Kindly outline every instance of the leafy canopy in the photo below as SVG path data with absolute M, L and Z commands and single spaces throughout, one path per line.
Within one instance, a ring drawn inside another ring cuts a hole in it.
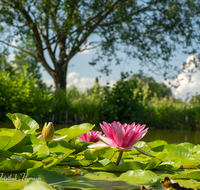
M 35 54 L 28 50 L 16 45 L 18 49 L 24 51 L 38 60 L 53 78 L 57 89 L 62 88 L 66 88 L 66 78 L 69 61 L 78 53 L 90 49 L 96 48 L 98 50 L 91 65 L 95 65 L 99 61 L 105 61 L 100 71 L 106 74 L 111 72 L 109 67 L 114 57 L 117 64 L 121 64 L 122 61 L 119 56 L 119 52 L 124 52 L 131 58 L 136 58 L 140 60 L 142 65 L 147 67 L 154 72 L 164 69 L 163 75 L 167 76 L 167 71 L 173 66 L 167 64 L 176 49 L 178 44 L 190 48 L 186 50 L 193 53 L 195 49 L 194 40 L 198 38 L 198 14 L 199 1 L 184 0 L 178 1 L 170 0 L 166 1 L 158 0 L 146 0 L 142 1 L 136 0 L 75 0 L 46 0 L 42 1 L 34 0 L 0 0 L 0 16 L 2 39 L 0 42 L 7 46 L 15 46 L 10 42 L 14 39 L 23 42 L 26 36 L 31 36 L 37 49 Z M 46 52 L 50 58 L 53 65 L 47 60 Z M 165 64 L 160 65 L 158 61 L 160 61 Z M 107 60 L 103 59 L 107 56 Z

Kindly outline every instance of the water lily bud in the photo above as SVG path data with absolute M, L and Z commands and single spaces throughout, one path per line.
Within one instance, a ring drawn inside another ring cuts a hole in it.
M 42 135 L 47 144 L 48 144 L 48 142 L 52 141 L 52 140 L 54 136 L 54 127 L 52 122 L 50 122 L 49 121 L 48 126 L 46 122 L 45 124 L 42 131 Z

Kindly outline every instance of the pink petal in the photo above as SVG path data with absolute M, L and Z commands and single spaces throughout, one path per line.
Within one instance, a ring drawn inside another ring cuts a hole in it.
M 132 139 L 130 139 L 130 141 L 128 143 L 129 146 L 133 145 L 139 141 L 141 139 L 142 139 L 147 132 L 148 130 L 148 128 L 143 131 L 139 133 L 135 136 L 134 135 Z
M 91 141 L 91 132 L 88 132 L 84 135 L 86 135 L 86 139 L 88 143 L 89 142 Z
M 124 142 L 123 146 L 128 146 L 129 144 L 129 143 L 134 136 L 135 131 L 134 130 L 133 128 L 132 130 L 130 129 L 126 134 L 124 138 Z
M 112 135 L 114 136 L 114 141 L 115 139 L 116 144 L 118 144 L 118 146 L 123 146 L 124 137 L 125 135 L 125 131 L 122 125 L 120 125 L 117 129 L 117 130 L 115 134 L 116 135 Z
M 119 147 L 119 149 L 126 150 L 133 150 L 134 147 L 132 146 L 128 147 Z
M 117 130 L 119 126 L 119 125 L 115 120 L 112 124 L 111 122 L 112 133 L 115 133 Z M 113 137 L 114 137 L 114 136 L 113 135 Z
M 104 122 L 103 121 L 103 125 L 101 124 L 100 123 L 101 128 L 106 136 L 109 138 L 113 138 L 111 127 L 108 123 Z
M 110 138 L 102 136 L 103 135 L 98 135 L 98 136 L 103 142 L 112 147 L 118 147 L 118 146 L 115 142 L 115 141 Z

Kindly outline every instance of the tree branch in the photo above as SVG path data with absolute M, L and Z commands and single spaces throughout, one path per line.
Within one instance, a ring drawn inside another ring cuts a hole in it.
M 33 53 L 26 50 L 22 48 L 12 45 L 1 40 L 0 39 L 0 43 L 2 43 L 11 47 L 15 48 L 24 52 L 27 53 L 32 56 L 36 59 L 38 58 L 33 54 Z

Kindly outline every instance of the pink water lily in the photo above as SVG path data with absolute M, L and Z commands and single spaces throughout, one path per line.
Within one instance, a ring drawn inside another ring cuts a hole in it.
M 100 131 L 96 131 L 92 130 L 84 134 L 79 136 L 79 138 L 81 141 L 90 142 L 98 142 L 100 140 L 98 136 L 98 135 L 102 135 L 102 132 Z
M 154 157 L 148 153 L 134 146 L 133 145 L 139 141 L 141 139 L 142 139 L 147 132 L 148 130 L 148 128 L 144 129 L 146 125 L 143 125 L 139 124 L 135 125 L 135 122 L 130 125 L 126 123 L 122 125 L 120 122 L 118 122 L 114 121 L 114 122 L 110 124 L 105 122 L 103 122 L 103 126 L 101 123 L 100 125 L 102 129 L 106 136 L 103 136 L 98 134 L 98 137 L 105 143 L 98 143 L 88 146 L 90 148 L 94 148 L 95 146 L 99 147 L 103 147 L 105 145 L 112 147 L 116 147 L 116 148 L 120 149 L 119 155 L 117 159 L 116 164 L 117 165 L 120 163 L 122 155 L 124 150 L 131 150 L 134 148 L 138 150 L 140 152 L 144 154 L 149 156 Z
M 148 128 L 144 129 L 146 125 L 143 125 L 139 124 L 135 125 L 135 122 L 130 125 L 126 123 L 122 125 L 120 122 L 118 122 L 114 121 L 114 122 L 110 124 L 105 122 L 103 122 L 103 126 L 101 123 L 100 125 L 102 129 L 106 136 L 107 137 L 101 136 L 103 135 L 98 135 L 101 140 L 109 146 L 119 148 L 117 149 L 126 150 L 131 150 L 136 147 L 133 147 L 133 145 L 139 141 L 141 139 L 142 139 L 147 132 L 148 130 Z

